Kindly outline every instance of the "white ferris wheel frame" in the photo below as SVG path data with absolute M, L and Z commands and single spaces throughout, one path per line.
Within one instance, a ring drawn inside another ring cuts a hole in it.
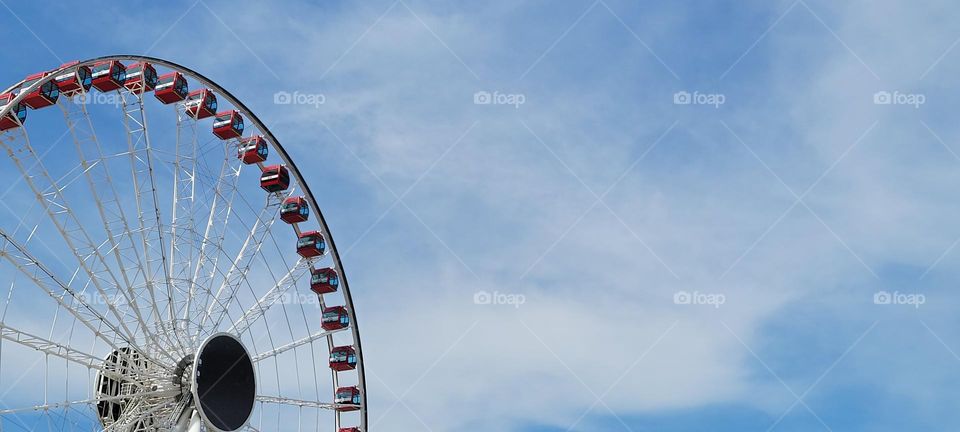
M 83 66 L 92 68 L 95 63 L 107 61 L 144 62 L 167 68 L 172 72 L 178 72 L 186 78 L 213 91 L 216 96 L 226 101 L 260 132 L 274 154 L 278 155 L 301 190 L 319 224 L 339 279 L 338 291 L 343 295 L 356 357 L 357 387 L 360 391 L 359 426 L 361 431 L 368 432 L 368 399 L 360 334 L 349 283 L 331 232 L 323 216 L 321 209 L 294 161 L 267 126 L 239 99 L 212 80 L 191 69 L 171 61 L 154 57 L 134 55 L 111 55 L 86 60 L 53 70 L 47 75 L 26 88 L 21 88 L 14 98 L 0 111 L 0 118 L 4 117 L 30 93 L 62 73 Z M 98 365 L 104 360 L 71 350 L 68 346 L 33 335 L 21 332 L 14 336 L 40 351 L 83 364 Z M 25 250 L 4 234 L 0 242 L 17 249 L 37 266 L 44 281 L 33 280 L 39 284 L 49 282 L 48 293 L 53 290 L 71 291 L 53 273 L 46 269 Z M 280 398 L 266 397 L 257 400 L 318 408 L 332 409 L 336 404 Z M 253 357 L 254 363 L 265 357 L 293 348 L 300 341 L 296 341 Z M 328 355 L 334 349 L 333 331 L 311 336 L 311 341 L 326 338 L 328 347 Z M 331 369 L 332 381 L 332 395 L 339 387 L 338 371 Z M 27 80 L 23 80 L 5 89 L 4 94 L 20 88 Z M 341 427 L 341 412 L 335 411 L 336 429 Z M 74 403 L 86 402 L 93 404 L 106 399 L 98 398 Z M 148 134 L 147 125 L 140 125 L 144 135 Z M 20 411 L 16 410 L 0 410 L 0 414 Z M 59 404 L 54 403 L 46 406 L 53 408 Z M 141 104 L 145 91 L 139 95 Z M 127 91 L 122 86 L 118 91 Z

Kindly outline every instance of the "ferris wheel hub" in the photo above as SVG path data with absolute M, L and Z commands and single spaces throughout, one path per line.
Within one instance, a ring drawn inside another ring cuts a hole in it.
M 256 396 L 256 380 L 252 358 L 243 343 L 236 336 L 226 333 L 219 333 L 211 336 L 202 343 L 196 354 L 191 382 L 191 389 L 195 407 L 209 429 L 218 432 L 228 432 L 240 429 L 246 424 L 252 413 Z
M 149 363 L 136 350 L 125 348 L 115 351 L 106 359 L 96 381 L 96 392 L 105 399 L 97 406 L 103 426 L 117 423 L 128 424 L 126 412 L 149 400 L 171 400 L 178 409 L 172 412 L 157 411 L 132 423 L 134 429 L 154 427 L 163 424 L 163 419 L 172 415 L 193 424 L 198 417 L 209 431 L 230 432 L 241 429 L 247 422 L 253 411 L 256 392 L 256 380 L 252 359 L 243 343 L 236 336 L 226 333 L 217 333 L 206 339 L 193 354 L 184 356 L 171 371 Z M 189 425 L 182 428 L 189 431 Z

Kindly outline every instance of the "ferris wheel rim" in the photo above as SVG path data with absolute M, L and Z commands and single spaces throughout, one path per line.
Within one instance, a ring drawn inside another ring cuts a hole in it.
M 368 427 L 368 399 L 361 339 L 358 322 L 346 272 L 332 234 L 315 197 L 293 159 L 265 123 L 240 99 L 211 79 L 192 69 L 175 62 L 157 57 L 126 54 L 119 54 L 92 58 L 51 69 L 49 76 L 55 76 L 67 70 L 81 66 L 91 66 L 96 63 L 106 61 L 125 61 L 146 62 L 155 65 L 161 65 L 173 71 L 195 80 L 229 102 L 238 111 L 262 134 L 264 138 L 277 152 L 309 203 L 313 207 L 317 221 L 324 233 L 330 256 L 337 270 L 340 284 L 339 289 L 343 297 L 350 322 L 350 327 L 356 358 L 357 387 L 362 395 L 360 406 L 360 430 L 366 432 Z M 0 111 L 0 118 L 4 117 L 31 92 L 50 79 L 41 79 L 16 94 Z M 8 93 L 22 86 L 27 80 L 23 79 L 7 88 L 3 93 Z M 338 388 L 338 373 L 334 370 L 332 381 L 334 393 Z M 337 427 L 339 428 L 339 416 L 337 416 Z

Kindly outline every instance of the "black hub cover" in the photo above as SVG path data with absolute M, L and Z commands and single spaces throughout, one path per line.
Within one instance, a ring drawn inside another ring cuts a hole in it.
M 210 337 L 201 347 L 197 355 L 194 370 L 194 380 L 193 391 L 198 410 L 206 422 L 217 430 L 226 432 L 238 430 L 245 425 L 251 414 L 254 406 L 256 391 L 255 375 L 252 360 L 241 342 L 232 335 L 222 333 Z

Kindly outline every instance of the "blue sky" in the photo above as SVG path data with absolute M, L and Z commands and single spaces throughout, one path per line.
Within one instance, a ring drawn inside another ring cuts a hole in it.
M 89 1 L 78 16 L 76 6 L 6 1 L 0 12 L 7 83 L 67 60 L 121 53 L 156 55 L 194 68 L 232 91 L 265 121 L 296 160 L 326 214 L 350 275 L 366 350 L 373 430 L 546 431 L 941 431 L 959 427 L 960 334 L 956 317 L 960 227 L 960 129 L 954 119 L 960 68 L 956 2 L 854 1 L 517 2 L 511 1 L 236 2 L 207 0 L 141 4 Z M 277 92 L 324 96 L 319 106 L 274 104 Z M 923 305 L 875 304 L 881 293 L 921 294 Z M 475 304 L 478 292 L 523 298 L 523 305 Z M 485 94 L 519 104 L 481 103 Z M 687 293 L 693 305 L 674 298 Z

